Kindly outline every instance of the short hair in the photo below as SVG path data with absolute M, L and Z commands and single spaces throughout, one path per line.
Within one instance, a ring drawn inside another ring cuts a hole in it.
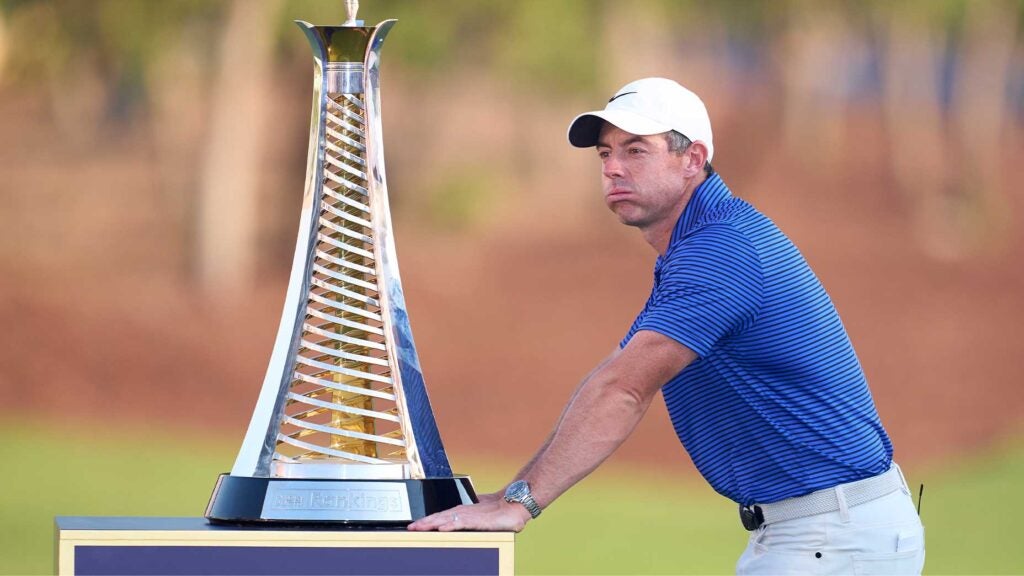
M 681 133 L 675 130 L 666 132 L 665 137 L 668 147 L 668 152 L 680 153 L 688 149 L 693 142 L 687 137 Z M 709 176 L 715 172 L 710 162 L 705 162 L 704 169 L 705 174 Z

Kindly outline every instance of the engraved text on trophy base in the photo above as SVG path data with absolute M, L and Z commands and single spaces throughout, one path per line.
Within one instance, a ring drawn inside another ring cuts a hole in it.
M 295 520 L 408 521 L 412 519 L 408 496 L 404 483 L 376 482 L 325 482 L 280 481 L 271 483 L 268 487 L 261 517 L 270 520 Z

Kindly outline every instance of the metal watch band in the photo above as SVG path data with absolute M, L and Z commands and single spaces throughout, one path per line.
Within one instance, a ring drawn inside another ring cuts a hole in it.
M 541 513 L 541 509 L 534 499 L 530 493 L 525 494 L 520 501 L 528 511 L 531 515 L 532 518 L 537 518 Z
M 536 502 L 531 494 L 529 484 L 523 480 L 517 480 L 508 486 L 504 495 L 504 499 L 510 503 L 518 503 L 524 506 L 531 515 L 532 519 L 538 517 L 542 510 Z

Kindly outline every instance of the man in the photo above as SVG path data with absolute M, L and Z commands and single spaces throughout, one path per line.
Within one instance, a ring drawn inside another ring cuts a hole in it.
M 831 301 L 797 249 L 768 218 L 732 194 L 710 164 L 714 151 L 711 124 L 702 100 L 672 80 L 649 77 L 626 85 L 611 98 L 604 110 L 579 115 L 569 127 L 568 142 L 579 148 L 595 147 L 601 162 L 605 202 L 624 224 L 637 228 L 658 254 L 651 296 L 618 348 L 589 374 L 575 391 L 549 439 L 502 494 L 481 495 L 479 504 L 455 508 L 412 523 L 411 530 L 520 530 L 558 496 L 597 467 L 628 437 L 660 389 L 677 434 L 699 471 L 715 490 L 739 504 L 742 525 L 753 533 L 736 569 L 741 573 L 848 573 L 863 569 L 878 573 L 920 573 L 924 558 L 923 530 L 902 475 L 892 460 L 892 445 L 880 422 L 858 360 Z

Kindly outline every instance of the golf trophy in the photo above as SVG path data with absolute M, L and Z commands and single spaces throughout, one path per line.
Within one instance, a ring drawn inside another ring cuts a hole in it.
M 402 526 L 423 516 L 477 500 L 469 477 L 453 475 L 432 413 L 411 332 L 399 276 L 385 180 L 379 90 L 379 50 L 395 19 L 368 28 L 356 19 L 357 2 L 349 0 L 347 21 L 341 26 L 318 26 L 297 20 L 314 52 L 314 94 L 306 178 L 298 238 L 280 326 L 251 422 L 231 473 L 220 475 L 204 516 L 211 522 L 225 524 L 256 523 Z

